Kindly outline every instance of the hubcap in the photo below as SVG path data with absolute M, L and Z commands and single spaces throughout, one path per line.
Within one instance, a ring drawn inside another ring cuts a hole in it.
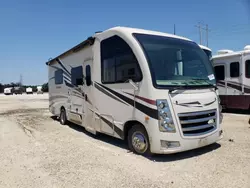
M 148 146 L 147 141 L 145 137 L 142 133 L 138 132 L 135 132 L 132 136 L 132 143 L 133 147 L 136 151 L 136 152 L 140 153 L 144 153 L 147 149 Z

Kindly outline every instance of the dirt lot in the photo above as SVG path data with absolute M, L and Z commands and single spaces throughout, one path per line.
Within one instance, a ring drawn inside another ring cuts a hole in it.
M 183 187 L 212 187 L 233 187 L 250 188 L 250 126 L 248 122 L 249 115 L 229 114 L 224 114 L 223 128 L 224 130 L 224 138 L 219 143 L 203 148 L 192 151 L 171 155 L 156 156 L 150 159 L 135 155 L 127 151 L 127 147 L 122 141 L 103 135 L 98 136 L 96 138 L 85 132 L 83 128 L 75 125 L 65 126 L 61 126 L 58 121 L 52 118 L 48 110 L 48 104 L 47 95 L 35 95 L 9 96 L 0 95 L 0 187 L 22 187 L 26 188 L 31 187 L 85 187 L 155 187 L 174 187 L 178 188 Z

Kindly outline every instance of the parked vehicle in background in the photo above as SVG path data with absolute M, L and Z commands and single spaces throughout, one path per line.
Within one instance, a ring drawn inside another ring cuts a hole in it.
M 18 95 L 16 94 L 22 94 L 23 91 L 21 87 L 14 87 L 14 94 Z
M 27 87 L 29 88 L 26 88 L 26 94 L 33 94 L 33 89 L 31 87 Z
M 214 72 L 211 62 L 196 43 L 188 39 L 174 35 L 159 32 L 123 27 L 116 27 L 105 31 L 97 33 L 85 41 L 46 63 L 48 65 L 49 105 L 50 112 L 59 117 L 61 125 L 70 121 L 82 126 L 88 131 L 94 134 L 101 132 L 122 139 L 127 140 L 130 150 L 136 153 L 145 155 L 153 153 L 174 153 L 201 147 L 214 143 L 222 138 L 221 124 L 222 118 Z
M 13 95 L 13 88 L 9 87 L 11 88 L 5 88 L 4 90 L 4 94 L 7 95 Z
M 37 86 L 37 94 L 43 94 L 42 86 Z
M 205 52 L 209 59 L 213 58 L 212 57 L 212 50 L 209 48 L 205 46 L 201 45 L 199 45 L 201 49 Z
M 217 79 L 220 97 L 223 108 L 240 109 L 250 109 L 250 45 L 245 46 L 244 50 L 240 51 L 225 50 L 219 50 L 217 54 L 212 57 L 212 62 L 215 70 L 215 74 Z

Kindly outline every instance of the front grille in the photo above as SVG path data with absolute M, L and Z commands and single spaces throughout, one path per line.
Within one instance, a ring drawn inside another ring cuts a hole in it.
M 216 109 L 213 110 L 203 111 L 187 113 L 182 113 L 178 114 L 182 130 L 184 136 L 197 136 L 205 134 L 211 132 L 216 129 L 216 120 L 217 122 L 216 113 Z

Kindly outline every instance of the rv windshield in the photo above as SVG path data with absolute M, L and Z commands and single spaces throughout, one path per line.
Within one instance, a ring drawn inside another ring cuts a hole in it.
M 212 52 L 210 50 L 204 49 L 202 50 L 205 52 L 209 59 L 211 59 L 212 55 Z
M 206 55 L 198 45 L 193 42 L 174 38 L 167 37 L 154 35 L 140 34 L 133 34 L 140 44 L 147 58 L 154 86 L 157 88 L 176 87 L 192 87 L 190 88 L 205 87 L 212 86 L 216 84 L 213 70 L 211 63 Z

